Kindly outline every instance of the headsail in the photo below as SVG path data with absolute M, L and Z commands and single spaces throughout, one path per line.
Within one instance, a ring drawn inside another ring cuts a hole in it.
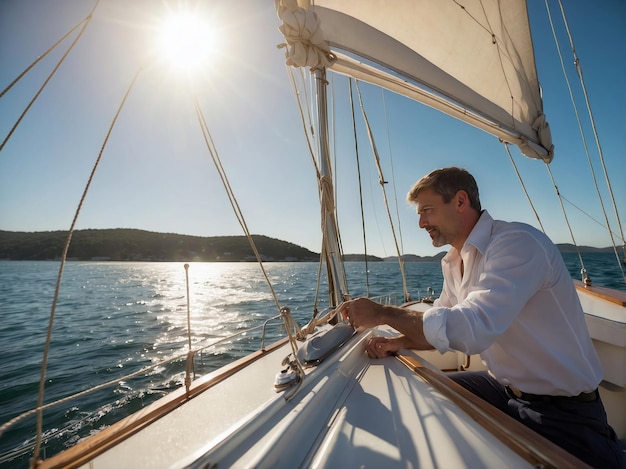
M 382 3 L 375 0 L 317 0 L 312 4 L 306 0 L 278 0 L 279 15 L 289 26 L 290 34 L 284 34 L 292 52 L 300 55 L 300 59 L 291 56 L 289 60 L 297 65 L 324 66 L 364 81 L 369 81 L 417 100 L 478 127 L 506 141 L 517 144 L 525 155 L 550 162 L 553 154 L 550 130 L 544 117 L 525 0 L 435 2 L 427 0 L 395 0 Z M 358 60 L 338 54 L 335 49 L 354 54 Z M 370 61 L 373 67 L 357 61 Z M 320 63 L 314 64 L 315 57 L 321 57 Z M 330 46 L 333 54 L 329 54 L 326 44 Z

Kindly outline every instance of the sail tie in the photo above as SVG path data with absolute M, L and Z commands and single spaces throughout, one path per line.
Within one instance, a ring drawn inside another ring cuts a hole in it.
M 322 31 L 320 27 L 320 21 L 315 12 L 299 7 L 296 0 L 277 0 L 276 5 L 277 14 L 283 23 L 279 28 L 287 42 L 277 46 L 285 49 L 286 63 L 291 66 L 300 67 L 309 67 L 313 69 L 330 66 L 336 61 L 336 57 L 330 50 L 328 43 L 324 40 Z

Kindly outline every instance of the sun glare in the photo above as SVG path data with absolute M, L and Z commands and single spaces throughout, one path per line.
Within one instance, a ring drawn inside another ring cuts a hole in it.
M 174 68 L 187 71 L 191 71 L 199 68 L 210 60 L 214 55 L 217 49 L 216 39 L 213 27 L 205 20 L 188 11 L 182 11 L 171 14 L 164 22 L 158 37 L 158 46 L 160 53 Z

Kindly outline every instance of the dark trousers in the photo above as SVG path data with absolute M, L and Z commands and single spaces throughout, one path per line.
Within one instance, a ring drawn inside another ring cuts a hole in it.
M 448 374 L 454 381 L 567 451 L 593 467 L 600 468 L 626 468 L 626 456 L 623 448 L 614 431 L 608 424 L 605 410 L 599 395 L 594 401 L 584 402 L 571 398 L 553 398 L 525 400 L 518 398 L 485 371 L 462 371 Z

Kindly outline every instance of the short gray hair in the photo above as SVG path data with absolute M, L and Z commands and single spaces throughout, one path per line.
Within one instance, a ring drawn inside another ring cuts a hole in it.
M 456 167 L 449 167 L 435 170 L 423 177 L 413 185 L 407 195 L 407 200 L 411 203 L 416 204 L 418 194 L 425 189 L 432 188 L 435 192 L 443 197 L 444 203 L 449 203 L 459 190 L 464 190 L 468 195 L 471 207 L 475 210 L 480 213 L 481 209 L 478 186 L 473 176 L 467 170 Z

